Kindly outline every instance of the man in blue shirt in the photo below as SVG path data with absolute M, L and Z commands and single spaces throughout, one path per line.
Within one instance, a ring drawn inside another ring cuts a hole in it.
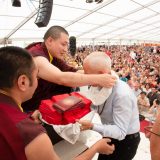
M 91 129 L 100 133 L 104 137 L 111 137 L 112 142 L 115 146 L 115 150 L 113 154 L 109 155 L 101 155 L 100 153 L 98 160 L 131 160 L 135 156 L 140 139 L 139 130 L 140 129 L 139 116 L 136 97 L 130 87 L 124 82 L 118 79 L 116 85 L 112 88 L 111 92 L 107 87 L 104 93 L 104 88 L 96 87 L 92 87 L 92 92 L 89 94 L 96 94 L 91 96 L 89 95 L 91 99 L 96 104 L 100 104 L 99 102 L 95 102 L 95 96 L 97 101 L 102 101 L 101 105 L 96 106 L 97 110 L 100 115 L 103 124 L 96 124 L 89 121 L 79 121 L 81 124 L 81 130 Z M 85 73 L 88 74 L 95 73 L 100 74 L 104 73 L 115 74 L 111 69 L 111 61 L 108 56 L 103 56 L 105 55 L 100 53 L 98 54 L 92 53 L 84 60 L 83 65 Z M 108 96 L 104 101 L 102 93 Z M 103 88 L 103 92 L 101 91 Z

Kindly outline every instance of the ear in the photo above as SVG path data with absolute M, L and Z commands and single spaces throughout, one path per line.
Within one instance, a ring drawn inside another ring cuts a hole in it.
M 17 82 L 18 88 L 22 91 L 26 91 L 30 83 L 29 84 L 29 80 L 27 76 L 26 75 L 22 75 L 20 76 L 19 77 Z
M 54 40 L 53 39 L 52 37 L 48 37 L 46 41 L 45 42 L 46 45 L 50 46 Z

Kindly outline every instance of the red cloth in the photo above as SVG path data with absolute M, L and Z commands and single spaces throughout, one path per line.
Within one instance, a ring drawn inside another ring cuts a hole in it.
M 149 126 L 149 121 L 144 120 L 140 122 L 140 132 L 144 132 L 143 133 L 145 132 L 144 129 L 146 126 Z

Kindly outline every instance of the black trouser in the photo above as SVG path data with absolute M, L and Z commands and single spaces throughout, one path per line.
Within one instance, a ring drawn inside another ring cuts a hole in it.
M 109 155 L 105 155 L 101 154 L 99 155 L 98 160 L 132 160 L 136 153 L 140 140 L 140 134 L 138 133 L 134 133 L 136 134 L 127 135 L 124 140 L 118 141 L 120 140 L 112 139 L 111 137 L 112 142 L 115 146 L 115 152 L 114 150 L 113 154 Z

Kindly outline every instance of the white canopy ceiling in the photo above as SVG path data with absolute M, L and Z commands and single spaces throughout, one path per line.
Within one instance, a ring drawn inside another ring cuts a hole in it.
M 77 40 L 94 40 L 98 41 L 107 40 L 121 40 L 155 42 L 160 43 L 160 0 L 104 0 L 103 3 L 96 4 L 95 2 L 91 3 L 86 3 L 86 0 L 53 0 L 53 4 L 52 15 L 49 23 L 47 27 L 38 28 L 34 22 L 36 18 L 37 13 L 37 9 L 39 5 L 39 0 L 21 0 L 21 7 L 13 7 L 11 4 L 11 0 L 0 0 L 0 40 L 4 39 L 19 40 L 30 40 L 28 39 L 37 40 L 42 39 L 45 32 L 50 26 L 55 25 L 60 25 L 66 28 L 70 35 L 77 37 Z

